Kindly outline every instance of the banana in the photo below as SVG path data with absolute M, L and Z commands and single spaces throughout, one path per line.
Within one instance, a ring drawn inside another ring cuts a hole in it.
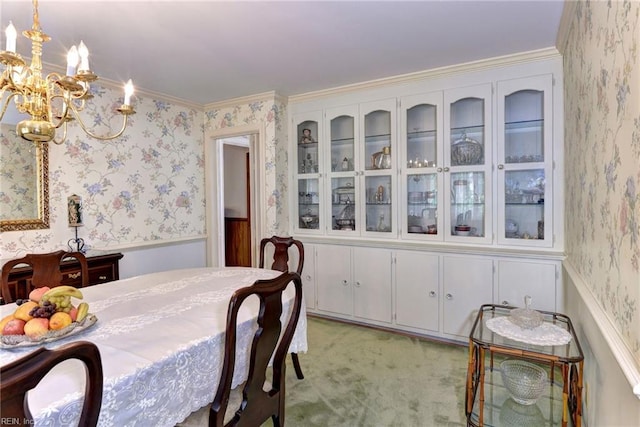
M 41 298 L 45 301 L 51 297 L 66 296 L 74 297 L 78 299 L 82 299 L 83 295 L 81 291 L 73 286 L 64 285 L 60 286 L 54 287 L 45 293 Z
M 87 302 L 83 302 L 78 305 L 77 309 L 76 322 L 81 322 L 85 318 L 88 313 L 89 306 Z

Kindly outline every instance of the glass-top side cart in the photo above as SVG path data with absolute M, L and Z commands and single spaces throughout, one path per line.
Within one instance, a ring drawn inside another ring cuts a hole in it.
M 551 426 L 560 425 L 567 427 L 570 415 L 573 427 L 581 427 L 583 370 L 584 356 L 570 319 L 566 315 L 540 310 L 545 322 L 568 332 L 572 339 L 565 345 L 542 345 L 530 344 L 503 336 L 490 329 L 487 325 L 487 321 L 501 317 L 506 318 L 515 307 L 500 305 L 487 304 L 481 306 L 469 336 L 469 360 L 466 391 L 467 426 L 538 425 Z M 512 399 L 502 382 L 498 361 L 506 358 L 518 358 L 546 366 L 549 373 L 549 386 L 534 405 L 520 405 Z

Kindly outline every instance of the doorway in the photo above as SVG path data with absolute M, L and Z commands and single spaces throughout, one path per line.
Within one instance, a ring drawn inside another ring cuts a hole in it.
M 223 140 L 224 190 L 224 218 L 225 252 L 225 265 L 251 267 L 251 244 L 250 165 L 249 139 L 247 135 Z
M 207 266 L 243 265 L 252 266 L 257 265 L 257 245 L 256 240 L 260 235 L 263 228 L 262 217 L 259 213 L 263 194 L 260 183 L 264 181 L 264 163 L 260 147 L 260 143 L 264 131 L 260 125 L 245 125 L 232 128 L 218 129 L 207 138 L 208 142 L 205 146 L 205 164 L 207 247 Z M 232 252 L 230 264 L 227 264 L 227 251 Z M 234 252 L 242 247 L 242 252 Z M 242 229 L 238 232 L 238 223 Z M 248 241 L 248 256 L 246 249 Z M 230 230 L 226 231 L 229 223 Z

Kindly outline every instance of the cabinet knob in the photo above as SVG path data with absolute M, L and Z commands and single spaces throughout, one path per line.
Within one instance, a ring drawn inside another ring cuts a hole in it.
M 361 285 L 359 281 L 356 281 L 355 285 L 356 287 L 360 287 Z
M 438 172 L 442 172 L 443 170 L 443 168 L 441 167 L 439 167 L 435 170 Z
M 310 281 L 311 280 L 311 276 L 310 275 L 306 275 L 306 280 Z
M 509 302 L 507 300 L 503 300 L 505 301 L 502 301 L 502 305 L 509 305 Z
M 434 291 L 430 291 L 429 295 L 430 297 L 434 297 L 436 296 L 436 292 Z
M 500 170 L 504 169 L 504 165 L 503 164 L 499 164 L 498 167 L 499 171 Z
M 78 273 L 70 273 L 68 274 L 68 278 L 72 279 L 76 279 L 80 277 L 81 276 L 81 272 L 76 272 Z
M 448 167 L 444 167 L 444 172 L 449 172 L 450 170 L 450 168 Z
M 348 281 L 347 280 L 343 280 L 342 283 L 345 287 L 346 286 L 348 285 Z
M 448 293 L 446 295 L 446 299 L 448 300 L 452 300 L 453 298 L 452 294 Z
M 107 276 L 102 275 L 104 276 L 99 276 L 99 280 L 106 280 L 107 278 Z

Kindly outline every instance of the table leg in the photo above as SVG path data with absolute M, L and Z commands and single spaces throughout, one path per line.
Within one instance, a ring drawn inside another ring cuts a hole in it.
M 483 347 L 479 345 L 478 350 L 478 355 L 479 383 L 479 400 L 478 398 L 479 405 L 479 427 L 483 427 L 484 397 L 485 368 L 484 365 L 485 351 Z
M 569 365 L 563 362 L 562 367 L 563 391 L 563 399 L 562 397 L 563 402 L 562 417 L 562 427 L 567 427 L 568 423 L 569 393 Z
M 581 427 L 582 405 L 583 374 L 583 361 L 579 361 L 577 370 L 575 364 L 571 365 L 570 376 L 570 383 L 569 408 L 571 412 L 571 417 L 575 427 Z
M 473 393 L 474 385 L 473 378 L 477 373 L 475 372 L 476 366 L 476 355 L 474 343 L 471 340 L 469 343 L 469 361 L 467 374 L 466 395 L 466 415 L 468 416 L 472 412 L 473 404 Z

